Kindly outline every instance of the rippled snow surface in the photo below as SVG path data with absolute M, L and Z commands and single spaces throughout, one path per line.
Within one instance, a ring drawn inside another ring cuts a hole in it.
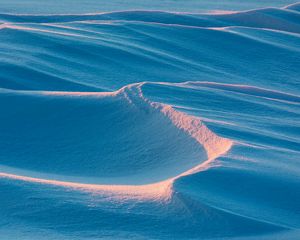
M 112 1 L 106 2 L 93 0 L 77 1 L 14 1 L 0 1 L 0 240 L 35 240 L 64 239 L 68 240 L 129 239 L 300 239 L 300 4 L 284 1 L 195 1 L 148 0 Z

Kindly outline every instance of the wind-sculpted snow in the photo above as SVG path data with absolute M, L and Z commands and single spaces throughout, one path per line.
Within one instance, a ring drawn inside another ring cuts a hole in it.
M 198 119 L 176 111 L 171 106 L 150 102 L 143 97 L 140 84 L 125 87 L 116 92 L 108 93 L 40 92 L 20 92 L 5 90 L 1 92 L 1 103 L 12 102 L 9 108 L 2 106 L 6 113 L 1 119 L 1 146 L 0 157 L 9 172 L 25 170 L 24 174 L 28 175 L 32 178 L 23 178 L 28 180 L 45 182 L 34 178 L 39 177 L 58 180 L 67 179 L 85 183 L 113 184 L 117 185 L 132 184 L 137 185 L 164 182 L 168 185 L 175 179 L 184 174 L 191 172 L 195 168 L 200 168 L 208 162 L 225 153 L 230 149 L 232 142 L 217 136 L 212 132 Z M 4 177 L 22 178 L 16 176 L 3 174 Z M 68 186 L 67 182 L 58 184 Z M 87 185 L 88 189 L 93 185 Z M 100 187 L 95 185 L 96 189 Z
M 215 11 L 209 14 L 141 10 L 80 14 L 57 14 L 45 15 L 1 13 L 0 18 L 0 211 L 0 239 L 228 239 L 298 239 L 300 235 L 300 181 L 299 176 L 300 120 L 300 27 L 299 2 L 280 8 L 266 8 L 243 11 Z
M 300 9 L 300 3 L 293 3 L 295 4 L 291 4 L 285 7 L 285 9 L 294 10 L 295 11 L 299 11 Z
M 207 15 L 143 11 L 114 12 L 110 13 L 77 15 L 12 15 L 2 14 L 0 18 L 3 23 L 0 28 L 1 66 L 0 81 L 0 87 L 19 90 L 88 91 L 113 91 L 131 83 L 149 81 L 179 82 L 204 80 L 216 82 L 241 83 L 263 87 L 265 83 L 272 83 L 276 89 L 280 90 L 283 86 L 284 90 L 296 92 L 300 86 L 288 87 L 285 80 L 288 77 L 294 81 L 298 80 L 299 58 L 299 29 L 300 15 L 295 11 L 284 9 L 264 9 L 221 15 Z

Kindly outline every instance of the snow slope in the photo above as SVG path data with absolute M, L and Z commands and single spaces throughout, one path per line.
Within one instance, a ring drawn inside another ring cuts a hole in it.
M 300 235 L 300 174 L 300 79 L 300 22 L 299 3 L 278 7 L 271 7 L 240 11 L 216 11 L 208 13 L 182 12 L 149 9 L 87 13 L 78 12 L 75 8 L 69 12 L 27 13 L 4 11 L 0 14 L 0 199 L 0 239 L 91 239 L 298 239 Z

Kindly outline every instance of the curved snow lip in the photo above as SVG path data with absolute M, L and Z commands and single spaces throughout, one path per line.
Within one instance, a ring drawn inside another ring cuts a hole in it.
M 109 178 L 88 178 L 84 176 L 75 177 L 61 176 L 55 174 L 36 172 L 35 169 L 23 170 L 3 166 L 4 171 L 0 173 L 0 178 L 7 178 L 41 184 L 47 184 L 64 187 L 89 191 L 96 193 L 107 194 L 118 199 L 130 198 L 147 199 L 169 199 L 172 195 L 172 185 L 175 180 L 181 177 L 206 169 L 213 160 L 225 153 L 232 147 L 233 141 L 220 137 L 207 128 L 200 119 L 175 110 L 172 106 L 150 101 L 143 96 L 142 87 L 145 83 L 139 83 L 126 86 L 119 90 L 111 93 L 53 92 L 43 92 L 41 95 L 60 97 L 82 98 L 91 97 L 96 101 L 102 101 L 106 96 L 124 99 L 130 104 L 125 106 L 137 108 L 141 111 L 146 112 L 146 117 L 157 114 L 158 122 L 163 121 L 167 121 L 182 134 L 186 135 L 192 142 L 194 142 L 204 149 L 205 153 L 200 159 L 193 159 L 197 162 L 191 162 L 187 164 L 180 159 L 176 163 L 179 166 L 174 166 L 168 160 L 156 169 L 161 168 L 167 174 L 158 176 L 157 173 L 151 173 L 147 175 L 153 177 L 148 179 L 146 172 L 142 172 L 131 182 L 122 181 L 121 177 Z M 176 152 L 176 148 L 185 147 L 183 146 L 173 146 L 171 150 Z M 199 151 L 189 147 L 184 153 L 185 154 L 189 151 Z M 169 173 L 164 164 L 169 168 L 174 168 Z M 2 91 L 7 94 L 15 91 Z M 124 179 L 132 177 L 128 174 Z M 143 183 L 144 177 L 148 180 Z M 189 157 L 196 157 L 196 155 L 192 155 Z M 27 92 L 24 91 L 25 94 L 31 94 Z M 175 158 L 171 154 L 170 158 Z M 111 163 L 113 168 L 115 164 Z M 122 174 L 122 168 L 119 173 Z M 146 167 L 152 168 L 151 165 Z M 191 144 L 187 141 L 186 144 Z

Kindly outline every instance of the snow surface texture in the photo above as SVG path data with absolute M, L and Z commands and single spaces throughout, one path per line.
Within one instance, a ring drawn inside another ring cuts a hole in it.
M 16 14 L 9 11 L 0 13 L 0 195 L 0 239 L 195 239 L 300 239 L 300 95 L 300 3 L 278 8 L 263 8 L 246 11 L 217 11 L 206 13 L 136 10 L 95 13 L 47 14 Z

